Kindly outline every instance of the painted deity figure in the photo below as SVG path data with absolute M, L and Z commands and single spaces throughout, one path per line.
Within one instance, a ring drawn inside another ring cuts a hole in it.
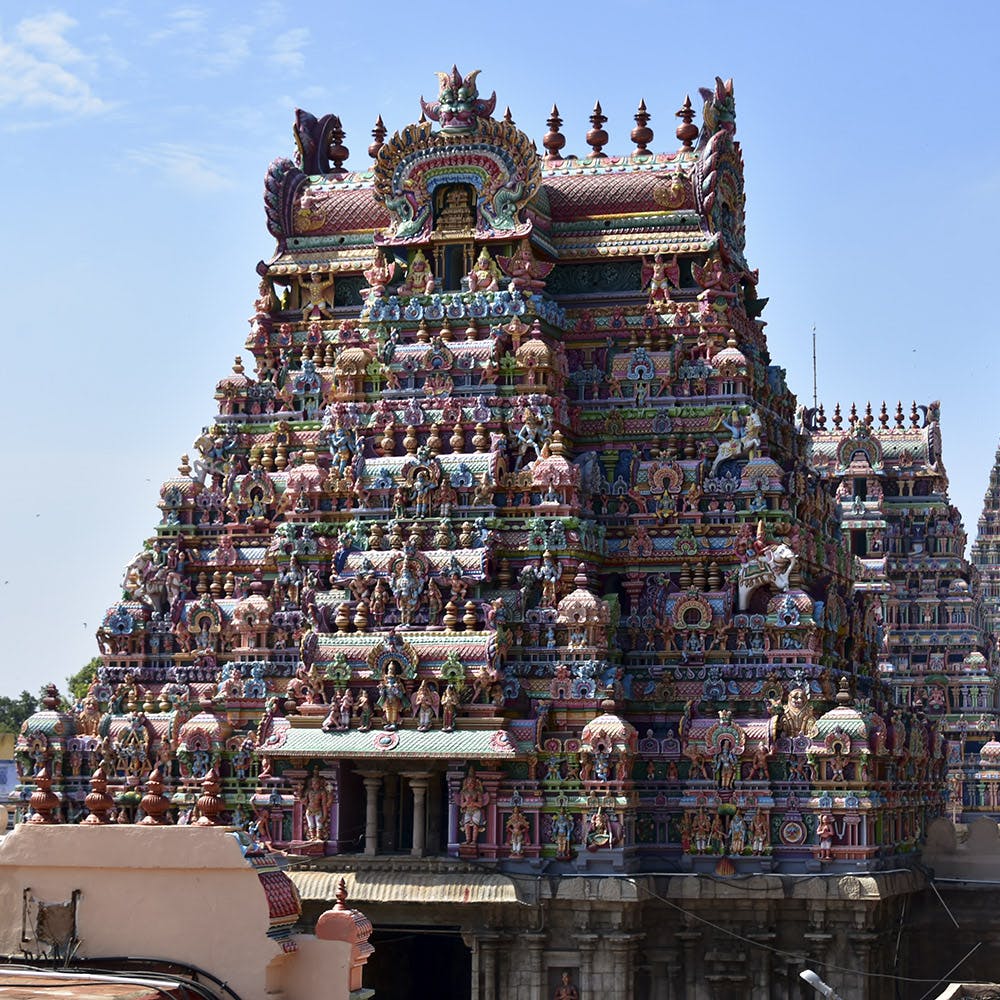
M 758 808 L 752 820 L 750 833 L 751 841 L 751 850 L 754 855 L 764 855 L 770 843 L 770 825 L 767 813 Z
M 648 283 L 651 302 L 662 301 L 670 298 L 670 286 L 679 287 L 680 277 L 679 266 L 676 255 L 671 260 L 667 260 L 662 253 L 657 253 L 652 262 L 643 265 L 643 277 Z
M 303 299 L 302 308 L 303 321 L 308 322 L 330 318 L 333 305 L 333 291 L 334 283 L 331 275 L 316 272 L 300 275 L 300 287 Z
M 692 822 L 692 836 L 695 853 L 706 853 L 709 848 L 712 824 L 707 812 L 703 809 L 699 809 Z
M 390 283 L 395 271 L 395 262 L 384 258 L 381 254 L 378 254 L 375 261 L 371 267 L 364 271 L 364 275 L 370 286 L 370 294 L 376 298 L 383 296 L 385 292 L 385 286 Z
M 571 816 L 562 807 L 552 823 L 552 831 L 553 839 L 556 845 L 556 858 L 560 860 L 569 860 L 572 856 L 572 841 L 574 829 L 574 822 Z
M 354 704 L 353 695 L 348 687 L 341 696 L 333 695 L 330 702 L 330 709 L 322 724 L 323 731 L 328 732 L 332 730 L 340 732 L 349 730 L 353 713 Z
M 387 669 L 385 677 L 380 687 L 380 697 L 377 706 L 382 709 L 385 716 L 385 731 L 395 731 L 399 725 L 401 714 L 409 702 L 404 689 L 395 673 L 395 665 L 390 663 Z
M 435 287 L 435 280 L 428 259 L 422 250 L 418 249 L 409 264 L 405 278 L 399 287 L 399 294 L 404 295 L 433 295 Z
M 516 435 L 515 442 L 517 452 L 513 471 L 518 471 L 529 460 L 529 451 L 532 455 L 532 461 L 540 458 L 545 444 L 551 436 L 551 429 L 549 420 L 537 406 L 527 405 L 522 409 L 522 425 Z
M 474 845 L 480 834 L 485 828 L 485 807 L 488 797 L 484 790 L 483 785 L 476 775 L 474 768 L 470 768 L 460 790 L 459 803 L 461 814 L 461 824 L 464 832 L 466 845 Z
M 404 551 L 404 557 L 398 562 L 390 584 L 400 615 L 400 626 L 405 627 L 411 626 L 425 584 L 425 580 L 417 560 L 412 556 L 416 549 L 408 541 Z
M 557 602 L 557 585 L 561 577 L 561 566 L 559 560 L 555 559 L 550 551 L 545 550 L 537 571 L 537 575 L 542 584 L 541 607 L 555 607 Z
M 322 840 L 327 826 L 329 812 L 331 804 L 331 797 L 328 784 L 318 771 L 313 771 L 307 780 L 303 790 L 303 800 L 307 839 L 311 841 Z
M 553 1000 L 579 1000 L 579 991 L 573 983 L 568 972 L 563 972 L 561 978 L 560 984 L 553 995 Z
M 724 738 L 720 743 L 715 762 L 715 775 L 718 786 L 722 789 L 731 790 L 737 775 L 738 759 L 734 751 L 732 741 Z
M 446 688 L 440 703 L 442 714 L 442 729 L 446 732 L 450 732 L 454 731 L 457 711 L 460 701 L 459 697 L 453 685 L 449 683 Z
M 769 772 L 770 748 L 762 743 L 756 748 L 753 758 L 749 775 L 749 780 L 759 779 L 768 780 L 770 776 Z
M 733 855 L 738 855 L 742 854 L 746 846 L 747 828 L 746 823 L 741 812 L 737 811 L 731 818 L 729 828 L 729 853 Z
M 752 411 L 745 418 L 734 408 L 728 421 L 722 420 L 721 425 L 731 433 L 731 439 L 720 444 L 709 474 L 714 477 L 718 468 L 724 461 L 742 457 L 754 458 L 759 453 L 761 442 L 762 421 L 757 411 Z
M 371 728 L 371 707 L 366 689 L 362 689 L 355 706 L 355 710 L 359 719 L 359 731 L 366 732 Z
M 599 806 L 596 812 L 590 817 L 588 830 L 586 836 L 587 850 L 595 851 L 603 847 L 611 847 L 613 843 L 613 834 L 607 817 L 603 810 L 603 806 Z
M 820 820 L 817 826 L 817 839 L 819 847 L 818 856 L 821 860 L 830 860 L 832 857 L 832 847 L 834 835 L 833 815 L 826 813 L 821 815 Z
M 808 692 L 804 687 L 798 686 L 790 691 L 780 719 L 780 732 L 785 736 L 792 738 L 801 735 L 811 735 L 815 725 L 815 716 L 809 703 Z
M 510 849 L 511 857 L 522 857 L 526 836 L 530 830 L 530 825 L 519 805 L 515 805 L 506 825 L 507 838 Z
M 484 245 L 475 263 L 472 270 L 468 276 L 469 292 L 496 292 L 499 286 L 497 266 Z
M 439 702 L 436 692 L 428 686 L 427 680 L 423 679 L 418 689 L 413 695 L 412 704 L 418 723 L 417 730 L 425 733 L 430 727 L 434 718 L 437 714 Z

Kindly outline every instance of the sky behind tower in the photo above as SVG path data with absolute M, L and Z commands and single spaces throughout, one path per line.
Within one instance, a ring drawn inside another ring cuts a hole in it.
M 759 270 L 771 354 L 802 401 L 812 397 L 811 329 L 817 328 L 819 397 L 831 413 L 834 402 L 939 401 L 951 495 L 973 536 L 998 438 L 996 318 L 990 299 L 1000 261 L 1000 166 L 995 53 L 1000 7 L 991 3 L 714 3 L 642 2 L 478 5 L 142 2 L 84 1 L 0 5 L 0 164 L 7 189 L 2 210 L 5 389 L 2 405 L 6 473 L 0 503 L 5 539 L 0 557 L 0 694 L 62 680 L 97 652 L 94 631 L 119 593 L 122 571 L 158 521 L 158 489 L 214 413 L 213 388 L 242 350 L 257 283 L 254 264 L 274 251 L 264 223 L 261 189 L 268 162 L 291 153 L 294 108 L 341 115 L 354 169 L 365 166 L 373 121 L 379 113 L 391 131 L 418 119 L 420 95 L 435 96 L 437 69 L 482 67 L 481 84 L 539 144 L 553 100 L 559 104 L 568 151 L 582 154 L 594 99 L 602 101 L 612 154 L 627 152 L 636 104 L 645 98 L 658 151 L 676 148 L 674 110 L 717 74 L 735 79 L 737 130 L 746 164 L 748 259 Z

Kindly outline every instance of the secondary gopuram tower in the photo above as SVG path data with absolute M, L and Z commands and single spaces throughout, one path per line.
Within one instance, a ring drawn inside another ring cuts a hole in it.
M 664 906 L 683 895 L 687 910 L 791 949 L 808 929 L 816 959 L 867 971 L 911 878 L 841 880 L 839 873 L 904 864 L 943 805 L 944 747 L 921 705 L 891 707 L 877 671 L 880 619 L 854 588 L 836 500 L 812 467 L 792 393 L 767 350 L 757 272 L 746 262 L 743 169 L 731 80 L 704 90 L 700 128 L 686 99 L 669 152 L 654 152 L 650 112 L 640 103 L 628 153 L 613 156 L 599 103 L 591 117 L 585 156 L 569 156 L 556 107 L 539 149 L 469 76 L 451 70 L 418 121 L 390 135 L 379 118 L 364 168 L 352 171 L 339 118 L 296 112 L 296 155 L 270 164 L 264 205 L 276 252 L 258 267 L 260 287 L 243 360 L 217 385 L 218 412 L 162 489 L 157 530 L 131 564 L 98 633 L 104 665 L 86 700 L 68 712 L 51 703 L 27 723 L 17 745 L 24 785 L 42 822 L 112 812 L 118 819 L 248 823 L 267 844 L 312 857 L 313 870 L 295 875 L 306 904 L 330 896 L 340 875 L 374 922 L 456 927 L 481 996 L 552 993 L 564 974 L 588 995 L 630 996 L 641 966 L 691 990 L 709 974 L 755 982 L 771 996 L 797 995 L 797 965 L 708 947 L 713 933 Z M 716 878 L 774 872 L 751 906 L 720 906 Z M 782 873 L 830 875 L 809 899 L 783 887 Z
M 876 416 L 870 403 L 861 412 L 854 403 L 845 414 L 838 403 L 829 422 L 823 408 L 801 414 L 811 439 L 811 463 L 837 497 L 843 530 L 854 564 L 855 591 L 872 602 L 881 638 L 877 669 L 892 691 L 896 706 L 917 707 L 937 720 L 939 730 L 948 738 L 949 816 L 971 819 L 976 812 L 1000 812 L 1000 745 L 996 741 L 998 695 L 997 658 L 978 571 L 965 559 L 966 536 L 959 511 L 950 502 L 943 453 L 939 402 L 911 406 L 908 416 L 899 402 L 892 416 L 884 401 Z

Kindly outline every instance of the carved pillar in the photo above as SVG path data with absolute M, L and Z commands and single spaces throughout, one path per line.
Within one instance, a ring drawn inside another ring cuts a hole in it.
M 378 853 L 378 795 L 382 780 L 382 772 L 361 772 L 364 782 L 366 797 L 365 855 L 374 856 Z
M 776 933 L 763 929 L 756 932 L 752 932 L 747 935 L 752 940 L 760 943 L 762 947 L 755 949 L 751 957 L 751 963 L 753 968 L 752 991 L 753 1000 L 770 1000 L 774 971 L 773 973 L 772 953 L 768 948 L 773 947 Z
M 674 936 L 682 942 L 683 950 L 684 982 L 684 997 L 696 997 L 699 980 L 699 966 L 696 947 L 702 936 L 700 932 L 690 931 L 680 931 Z
M 593 965 L 594 953 L 598 940 L 598 935 L 585 933 L 575 935 L 579 957 L 579 989 L 582 997 L 591 997 L 593 988 Z
M 872 932 L 860 931 L 847 936 L 852 943 L 857 965 L 855 976 L 857 995 L 863 994 L 869 982 L 868 977 L 872 951 L 878 940 L 878 935 Z
M 616 1000 L 633 1000 L 634 994 L 634 974 L 633 965 L 635 949 L 641 935 L 617 933 L 609 935 L 605 938 L 611 950 L 612 958 L 612 970 L 613 979 L 619 986 L 619 990 L 616 996 Z
M 381 848 L 383 852 L 388 853 L 394 852 L 398 846 L 398 836 L 401 781 L 399 775 L 391 772 L 384 775 L 383 796 L 383 828 L 381 832 Z
M 327 780 L 331 795 L 331 806 L 328 818 L 328 831 L 326 849 L 326 854 L 337 854 L 341 851 L 340 836 L 341 782 L 341 765 L 339 761 L 330 764 L 319 773 Z
M 528 950 L 527 965 L 528 989 L 522 993 L 518 992 L 518 996 L 523 996 L 525 1000 L 546 1000 L 545 995 L 544 971 L 543 964 L 543 951 L 547 938 L 547 934 L 543 932 L 529 932 L 520 936 Z
M 448 829 L 447 833 L 448 841 L 448 854 L 457 857 L 459 852 L 460 836 L 458 827 L 459 821 L 459 794 L 464 775 L 460 772 L 451 771 L 447 774 L 448 804 Z
M 481 1000 L 498 1000 L 496 988 L 496 953 L 497 941 L 496 936 L 480 936 L 479 941 L 483 979 L 483 989 L 481 995 Z
M 650 965 L 650 1000 L 673 1000 L 681 995 L 676 980 L 679 970 L 679 956 L 676 948 L 650 948 L 646 947 L 645 952 Z
M 415 857 L 423 857 L 426 852 L 426 802 L 429 774 L 425 772 L 406 772 L 403 776 L 407 778 L 413 795 L 413 837 L 411 855 Z
M 470 949 L 471 955 L 471 989 L 470 994 L 471 1000 L 480 1000 L 480 950 L 479 941 L 476 935 L 471 932 L 463 932 L 462 939 L 466 946 Z

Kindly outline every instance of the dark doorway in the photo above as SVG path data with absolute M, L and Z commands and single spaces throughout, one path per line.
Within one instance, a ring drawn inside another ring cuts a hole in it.
M 423 1000 L 430 996 L 443 1000 L 471 1000 L 471 954 L 457 931 L 435 930 L 429 933 L 416 928 L 383 926 L 375 930 L 370 940 L 375 949 L 364 970 L 363 980 L 365 987 L 374 989 L 376 998 L 391 998 L 395 1000 Z

